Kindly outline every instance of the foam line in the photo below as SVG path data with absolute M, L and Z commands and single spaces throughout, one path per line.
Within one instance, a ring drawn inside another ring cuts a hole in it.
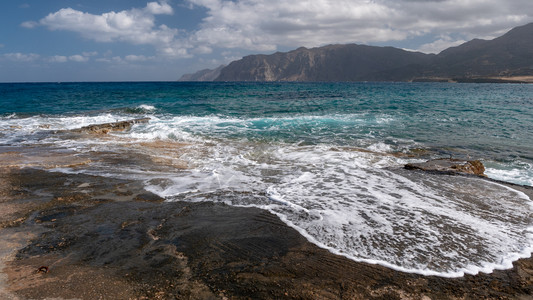
M 532 200 L 523 192 L 501 184 L 480 179 L 424 174 L 402 171 L 401 166 L 406 160 L 388 154 L 405 146 L 420 147 L 416 142 L 389 137 L 387 142 L 380 136 L 370 132 L 363 138 L 351 135 L 350 130 L 360 125 L 395 123 L 394 117 L 366 120 L 363 115 L 340 115 L 254 118 L 237 118 L 214 116 L 178 116 L 158 115 L 151 117 L 150 123 L 132 127 L 131 131 L 99 138 L 62 139 L 53 134 L 39 134 L 48 131 L 76 128 L 95 123 L 114 122 L 126 115 L 107 112 L 92 116 L 35 116 L 23 119 L 15 116 L 0 118 L 0 144 L 21 143 L 36 145 L 43 143 L 74 150 L 85 155 L 130 155 L 138 160 L 131 164 L 121 163 L 118 169 L 115 160 L 98 159 L 80 169 L 71 168 L 55 169 L 62 172 L 79 172 L 103 176 L 140 179 L 146 183 L 146 189 L 168 199 L 180 198 L 189 201 L 219 201 L 238 206 L 242 205 L 258 207 L 270 211 L 313 243 L 332 252 L 356 261 L 382 265 L 399 271 L 446 277 L 455 277 L 511 267 L 514 260 L 530 256 L 533 248 Z M 163 141 L 165 148 L 134 146 L 149 141 Z M 177 168 L 171 163 L 178 160 L 186 167 Z M 148 111 L 156 109 L 140 105 L 141 109 Z M 176 146 L 185 141 L 187 146 Z M 357 151 L 361 148 L 371 151 Z M 338 127 L 339 131 L 329 130 Z

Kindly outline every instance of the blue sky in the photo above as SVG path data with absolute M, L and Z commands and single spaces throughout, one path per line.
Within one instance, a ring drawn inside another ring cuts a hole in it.
M 226 64 L 249 54 L 266 54 L 294 49 L 301 46 L 314 47 L 338 43 L 342 44 L 351 43 L 397 47 L 429 53 L 434 53 L 474 38 L 492 39 L 517 26 L 533 22 L 533 1 L 528 0 L 257 0 L 7 0 L 0 2 L 0 82 L 67 81 L 176 81 L 182 74 Z

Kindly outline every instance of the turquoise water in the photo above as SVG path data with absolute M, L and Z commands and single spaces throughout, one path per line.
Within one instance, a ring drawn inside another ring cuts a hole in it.
M 164 116 L 215 117 L 229 120 L 216 125 L 215 132 L 191 131 L 192 134 L 214 134 L 226 138 L 242 138 L 256 140 L 313 143 L 329 143 L 337 145 L 364 146 L 374 140 L 382 142 L 399 152 L 413 146 L 431 148 L 446 152 L 456 150 L 474 157 L 497 161 L 505 164 L 520 163 L 530 164 L 533 160 L 533 85 L 495 84 L 398 83 L 162 83 L 63 83 L 59 84 L 0 84 L 0 115 L 5 117 L 15 114 L 19 117 L 77 115 L 95 115 L 107 112 L 121 116 L 136 115 L 145 113 L 139 105 L 155 106 L 155 114 Z
M 317 245 L 353 259 L 376 263 L 404 271 L 445 276 L 456 276 L 510 266 L 511 261 L 530 254 L 533 246 L 531 200 L 521 192 L 478 179 L 452 176 L 423 175 L 401 169 L 405 163 L 445 157 L 481 159 L 487 168 L 486 173 L 491 178 L 524 185 L 533 186 L 533 85 L 497 84 L 398 83 L 62 83 L 0 84 L 0 145 L 5 151 L 27 147 L 57 154 L 68 153 L 92 162 L 83 166 L 54 168 L 62 172 L 77 172 L 143 180 L 148 189 L 172 201 L 222 201 L 232 205 L 256 206 L 271 211 Z M 63 131 L 91 124 L 118 121 L 143 117 L 151 118 L 150 123 L 135 125 L 131 131 L 112 133 L 104 137 L 74 136 Z

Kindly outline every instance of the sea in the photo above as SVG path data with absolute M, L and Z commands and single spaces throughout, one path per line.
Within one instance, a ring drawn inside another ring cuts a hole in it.
M 136 180 L 143 183 L 146 189 L 171 201 L 213 201 L 235 206 L 257 207 L 271 212 L 314 244 L 356 261 L 378 264 L 400 271 L 447 277 L 511 268 L 514 260 L 530 256 L 533 249 L 533 200 L 518 188 L 503 182 L 533 187 L 533 85 L 518 84 L 400 83 L 262 83 L 240 82 L 127 82 L 119 83 L 0 83 L 0 153 L 18 154 L 12 164 L 71 174 L 85 174 Z M 405 164 L 439 158 L 482 160 L 488 180 L 472 176 L 443 175 L 404 169 Z M 90 125 L 128 120 L 149 117 L 149 122 L 136 124 L 128 131 L 113 131 L 102 135 L 77 133 L 71 130 Z

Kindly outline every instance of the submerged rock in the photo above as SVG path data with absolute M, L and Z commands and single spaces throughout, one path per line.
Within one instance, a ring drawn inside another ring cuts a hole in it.
M 451 174 L 456 173 L 471 174 L 481 176 L 485 176 L 484 173 L 485 169 L 483 164 L 478 160 L 469 161 L 465 160 L 453 159 L 436 159 L 434 160 L 430 160 L 426 162 L 420 163 L 410 163 L 405 165 L 405 169 L 416 169 L 420 170 L 427 171 L 441 172 Z
M 101 134 L 106 134 L 111 131 L 125 131 L 130 129 L 132 125 L 142 123 L 148 123 L 151 118 L 140 118 L 136 119 L 129 120 L 116 122 L 100 124 L 95 124 L 83 127 L 73 130 L 75 132 L 81 132 Z

